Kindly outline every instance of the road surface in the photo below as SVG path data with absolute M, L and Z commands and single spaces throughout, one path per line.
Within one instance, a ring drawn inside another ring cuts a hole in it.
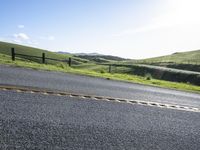
M 107 101 L 84 98 L 66 96 L 50 95 L 12 90 L 5 90 L 0 89 L 0 149 L 93 149 L 119 149 L 144 150 L 148 149 L 159 150 L 200 150 L 200 112 L 189 111 L 134 104 Z M 82 76 L 55 72 L 41 71 L 5 66 L 0 65 L 0 85 L 8 85 L 32 87 L 43 89 L 57 90 L 82 94 L 103 96 L 127 98 L 130 99 L 140 99 L 146 101 L 157 101 L 163 103 L 169 103 L 182 104 L 186 106 L 200 107 L 200 95 L 197 94 L 142 85 Z
M 126 149 L 139 150 L 143 149 L 162 150 L 198 150 L 200 147 L 200 120 L 199 113 L 153 107 L 137 105 L 133 105 L 122 103 L 118 103 L 74 98 L 25 93 L 19 93 L 11 91 L 0 91 L 0 149 L 45 149 L 117 149 Z
M 94 95 L 101 96 L 107 96 L 117 98 L 123 98 L 141 100 L 151 101 L 156 102 L 176 104 L 196 107 L 200 107 L 200 94 L 191 93 L 168 89 L 137 84 L 115 81 L 91 77 L 69 74 L 56 72 L 42 71 L 12 67 L 4 66 L 0 65 L 0 85 L 5 84 L 5 85 L 26 86 L 32 87 L 43 88 L 54 90 L 58 90 L 70 92 L 80 94 Z

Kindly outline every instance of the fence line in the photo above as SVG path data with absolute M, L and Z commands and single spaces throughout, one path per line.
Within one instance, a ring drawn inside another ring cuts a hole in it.
M 28 55 L 24 54 L 16 53 L 14 48 L 11 48 L 11 55 L 12 61 L 15 61 L 15 57 L 17 56 L 21 56 L 33 58 L 41 59 L 43 64 L 45 64 L 46 60 L 49 60 L 61 62 L 68 62 L 68 64 L 71 68 L 72 62 L 72 60 L 70 56 L 68 60 L 66 59 L 67 60 L 62 60 L 53 58 L 45 57 L 45 52 L 44 54 L 43 52 L 41 57 L 39 56 Z
M 24 54 L 16 53 L 14 48 L 11 48 L 11 55 L 12 61 L 15 61 L 16 56 L 21 56 L 33 58 L 41 59 L 43 64 L 45 64 L 46 60 L 49 60 L 61 62 L 67 62 L 70 67 L 72 66 L 72 59 L 70 56 L 67 61 L 67 58 L 66 60 L 62 60 L 53 58 L 46 57 L 44 52 L 43 54 L 42 52 L 42 56 L 40 57 L 41 56 L 36 56 Z M 95 64 L 98 65 L 104 65 L 108 66 L 108 72 L 111 73 L 112 71 L 112 66 L 114 65 L 108 64 Z

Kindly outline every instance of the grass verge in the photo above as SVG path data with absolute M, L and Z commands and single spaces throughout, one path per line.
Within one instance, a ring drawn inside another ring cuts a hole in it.
M 102 72 L 102 73 L 84 69 L 79 69 L 71 68 L 67 66 L 64 64 L 60 63 L 56 65 L 52 65 L 42 64 L 37 63 L 21 59 L 22 58 L 17 58 L 16 61 L 13 62 L 10 57 L 10 56 L 2 54 L 0 54 L 0 64 L 3 64 L 15 66 L 29 68 L 40 70 L 56 71 L 70 73 L 77 74 L 86 75 L 103 78 L 116 80 L 125 81 L 142 84 L 155 86 L 169 88 L 187 91 L 193 92 L 200 93 L 200 86 L 190 85 L 192 84 L 180 83 L 172 82 L 154 79 L 148 79 L 145 77 L 138 76 L 134 75 L 122 74 L 117 73 L 113 74 L 107 73 Z

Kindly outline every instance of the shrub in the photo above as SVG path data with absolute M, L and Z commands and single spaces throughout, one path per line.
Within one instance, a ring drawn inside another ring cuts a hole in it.
M 147 80 L 151 80 L 152 78 L 151 74 L 149 73 L 148 72 L 145 76 L 146 81 Z
M 100 73 L 103 73 L 101 74 L 105 73 L 105 70 L 100 70 Z

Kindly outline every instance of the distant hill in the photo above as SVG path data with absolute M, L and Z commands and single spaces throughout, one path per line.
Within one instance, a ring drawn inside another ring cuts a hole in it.
M 102 55 L 104 54 L 94 53 L 73 53 L 61 51 L 56 52 L 62 54 L 72 54 L 77 56 L 81 56 L 86 55 L 91 56 Z
M 79 56 L 100 56 L 104 54 L 94 53 L 74 53 L 74 55 Z
M 200 64 L 200 50 L 193 50 L 195 51 L 181 52 L 177 52 L 170 55 L 169 55 L 158 57 L 146 59 L 141 60 L 141 61 L 152 62 L 168 62 L 175 63 L 179 64 L 182 63 L 188 64 L 189 63 L 193 64 L 191 63 L 195 64 L 198 63 L 196 64 Z
M 76 56 L 81 58 L 90 60 L 91 61 L 95 61 L 101 63 L 103 63 L 115 61 L 122 61 L 126 60 L 126 59 L 116 56 L 107 55 L 95 54 L 96 55 L 92 54 L 94 55 L 76 55 Z
M 139 59 L 138 63 L 149 64 L 149 65 L 162 66 L 170 68 L 182 69 L 183 70 L 195 71 L 200 72 L 200 50 L 193 50 L 195 51 L 181 52 L 177 52 L 170 55 L 163 56 L 159 57 L 152 58 L 140 60 Z
M 149 65 L 160 66 L 169 68 L 173 68 L 185 70 L 194 71 L 200 72 L 200 50 L 192 50 L 194 51 L 180 52 L 176 52 L 170 55 L 163 56 L 150 58 L 146 59 L 132 60 L 127 60 L 120 62 L 119 63 L 119 64 L 126 65 L 143 64 Z
M 93 62 L 103 63 L 115 61 L 123 61 L 128 60 L 117 56 L 107 55 L 96 53 L 72 53 L 59 51 L 58 53 L 65 54 L 70 54 L 74 55 L 74 56 L 79 58 L 86 59 Z
M 68 52 L 59 51 L 56 53 L 63 54 L 72 54 Z

